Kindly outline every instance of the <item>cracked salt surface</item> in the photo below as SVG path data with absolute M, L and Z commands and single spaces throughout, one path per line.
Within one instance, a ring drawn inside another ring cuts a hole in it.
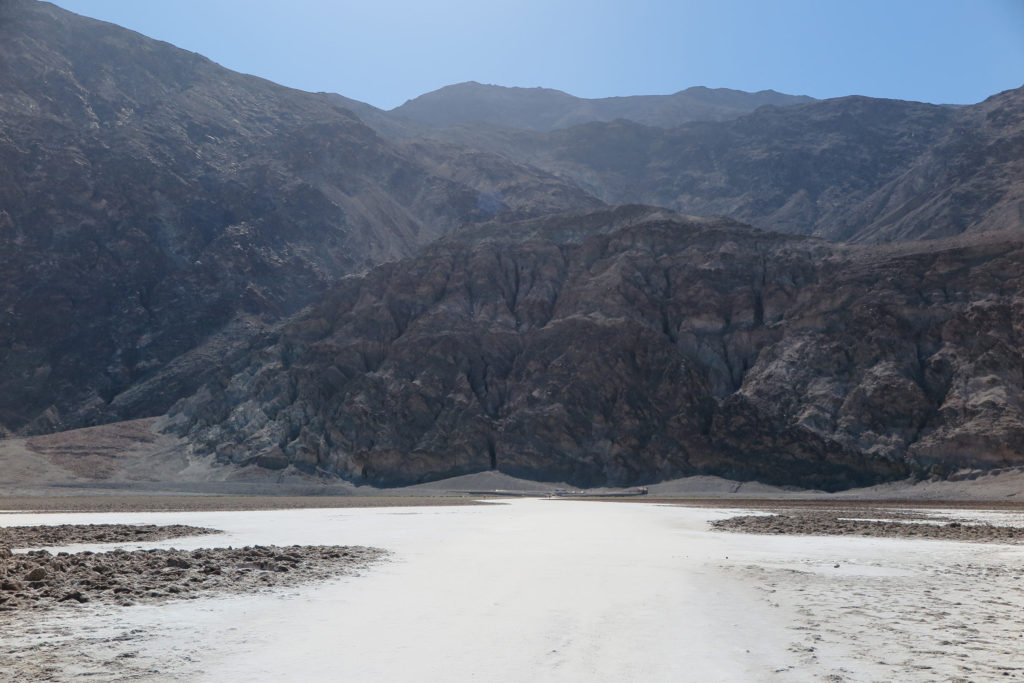
M 61 515 L 70 522 L 183 523 L 224 529 L 222 536 L 153 543 L 149 547 L 276 544 L 372 545 L 393 551 L 393 559 L 370 567 L 362 575 L 239 597 L 215 597 L 121 609 L 66 611 L 12 631 L 4 627 L 4 651 L 51 669 L 36 680 L 64 680 L 87 674 L 93 680 L 144 680 L 575 681 L 778 681 L 971 680 L 1021 677 L 1021 623 L 1024 547 L 890 538 L 759 536 L 710 532 L 706 520 L 722 517 L 722 511 L 667 506 L 520 499 L 506 505 L 451 508 L 369 509 L 95 515 Z M 62 639 L 57 650 L 45 645 L 53 635 Z

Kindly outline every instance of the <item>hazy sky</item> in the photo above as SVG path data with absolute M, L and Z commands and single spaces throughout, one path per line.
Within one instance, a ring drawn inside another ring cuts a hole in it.
M 55 0 L 58 5 L 84 15 L 110 21 L 204 55 L 225 66 L 304 90 L 336 92 L 387 109 L 440 86 L 470 80 L 501 85 L 556 88 L 581 97 L 670 93 L 695 85 L 752 90 L 768 89 L 823 98 L 853 94 L 948 103 L 974 103 L 996 92 L 1024 85 L 1024 0 L 409 0 L 173 0 Z

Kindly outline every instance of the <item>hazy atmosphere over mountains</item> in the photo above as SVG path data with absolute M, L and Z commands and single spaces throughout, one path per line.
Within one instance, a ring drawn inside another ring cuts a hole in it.
M 969 106 L 951 106 L 853 96 L 831 99 L 697 87 L 671 95 L 584 99 L 555 90 L 461 83 L 422 95 L 388 112 L 337 94 L 302 92 L 223 68 L 199 55 L 33 0 L 4 0 L 0 16 L 0 434 L 29 435 L 152 416 L 189 457 L 231 468 L 242 465 L 389 486 L 493 469 L 529 478 L 585 485 L 630 485 L 701 473 L 781 484 L 835 489 L 912 476 L 1024 465 L 1024 89 L 1009 90 Z

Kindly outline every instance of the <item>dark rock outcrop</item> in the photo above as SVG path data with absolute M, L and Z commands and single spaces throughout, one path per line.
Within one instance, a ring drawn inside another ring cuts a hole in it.
M 833 489 L 925 472 L 1019 464 L 1024 436 L 1022 333 L 1024 329 L 1024 253 L 1020 244 L 997 243 L 893 253 L 880 249 L 834 247 L 816 240 L 766 233 L 722 219 L 690 219 L 643 207 L 625 207 L 518 224 L 467 229 L 445 238 L 416 256 L 340 282 L 322 302 L 281 328 L 266 347 L 256 350 L 174 409 L 168 425 L 222 460 L 302 469 L 380 485 L 402 484 L 489 469 L 535 479 L 563 480 L 582 485 L 628 485 L 697 473 Z

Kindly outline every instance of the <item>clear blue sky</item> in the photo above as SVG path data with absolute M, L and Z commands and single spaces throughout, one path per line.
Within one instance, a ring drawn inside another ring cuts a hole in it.
M 1024 0 L 366 0 L 56 0 L 65 9 L 115 23 L 202 54 L 227 67 L 304 90 L 336 92 L 387 109 L 423 93 L 448 84 L 470 80 L 501 85 L 556 88 L 581 97 L 671 93 L 695 85 L 752 90 L 768 89 L 823 98 L 854 94 L 945 103 L 975 103 L 996 92 L 1024 85 Z

